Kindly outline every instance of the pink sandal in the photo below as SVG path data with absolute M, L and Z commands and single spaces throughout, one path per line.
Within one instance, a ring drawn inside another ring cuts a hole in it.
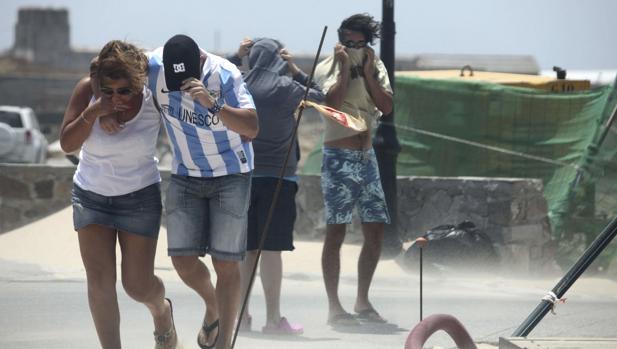
M 285 317 L 281 317 L 280 321 L 279 321 L 278 325 L 274 326 L 267 325 L 262 328 L 262 332 L 265 334 L 282 335 L 299 335 L 303 334 L 303 326 L 299 324 L 293 324 L 289 323 Z

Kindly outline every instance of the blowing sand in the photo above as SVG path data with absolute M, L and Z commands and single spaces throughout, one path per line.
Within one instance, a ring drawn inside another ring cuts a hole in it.
M 78 279 L 85 278 L 85 274 L 80 255 L 77 234 L 73 229 L 72 222 L 72 208 L 68 207 L 56 213 L 17 229 L 0 235 L 0 259 L 6 260 L 16 263 L 35 266 L 47 275 L 45 277 Z M 283 253 L 285 272 L 296 274 L 321 274 L 321 267 L 320 263 L 322 243 L 316 242 L 296 241 L 295 246 L 295 251 Z M 155 261 L 156 273 L 164 279 L 180 280 L 173 269 L 171 260 L 167 255 L 167 233 L 165 228 L 161 227 L 159 236 Z M 347 244 L 343 248 L 342 254 L 341 275 L 355 275 L 357 258 L 360 251 L 360 246 Z M 396 275 L 403 272 L 401 268 L 393 260 L 380 262 L 379 273 Z M 119 264 L 121 253 L 118 245 L 116 256 Z M 204 258 L 207 264 L 211 266 L 209 258 Z

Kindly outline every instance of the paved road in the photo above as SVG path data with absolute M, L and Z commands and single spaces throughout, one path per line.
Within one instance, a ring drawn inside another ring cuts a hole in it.
M 0 349 L 75 348 L 97 348 L 98 344 L 87 304 L 85 277 L 76 237 L 71 225 L 72 210 L 68 208 L 38 221 L 0 236 Z M 282 314 L 305 326 L 305 335 L 295 338 L 280 338 L 264 336 L 259 332 L 264 323 L 264 300 L 260 282 L 256 283 L 251 309 L 254 317 L 254 332 L 239 335 L 236 348 L 300 349 L 305 348 L 402 348 L 409 331 L 419 320 L 419 278 L 417 273 L 406 273 L 394 260 L 382 261 L 378 266 L 371 293 L 373 304 L 390 323 L 382 326 L 365 326 L 352 330 L 335 330 L 326 325 L 327 303 L 321 275 L 320 260 L 321 242 L 296 242 L 296 251 L 283 254 L 285 269 L 283 287 Z M 426 271 L 424 277 L 424 314 L 447 313 L 456 316 L 466 327 L 475 340 L 497 343 L 499 336 L 509 336 L 536 306 L 543 295 L 555 285 L 558 276 L 548 277 L 543 280 L 516 277 L 505 272 L 461 277 L 460 273 L 442 274 Z M 557 309 L 558 316 L 550 313 L 531 336 L 570 337 L 617 337 L 617 282 L 603 279 L 585 279 L 575 284 L 567 294 L 568 302 Z M 196 348 L 195 339 L 203 314 L 202 303 L 179 279 L 166 255 L 166 231 L 162 227 L 157 246 L 156 272 L 165 282 L 167 294 L 174 302 L 176 325 L 184 348 Z M 153 347 L 152 322 L 145 307 L 127 298 L 123 291 L 119 290 L 122 319 L 121 329 L 124 348 L 149 348 Z M 342 253 L 340 293 L 344 306 L 351 310 L 356 290 L 356 262 L 360 249 L 357 245 L 344 244 Z M 453 342 L 441 331 L 429 340 L 429 346 L 453 347 Z
M 305 335 L 295 338 L 280 338 L 262 335 L 260 331 L 264 317 L 263 295 L 260 284 L 256 284 L 252 310 L 254 319 L 253 332 L 240 334 L 235 348 L 361 348 L 402 348 L 409 331 L 417 322 L 419 314 L 417 275 L 383 270 L 375 279 L 373 302 L 391 323 L 381 326 L 365 326 L 350 330 L 334 330 L 325 324 L 326 304 L 321 277 L 318 272 L 286 272 L 284 283 L 283 311 L 290 319 L 305 324 Z M 0 259 L 0 349 L 29 348 L 96 348 L 98 344 L 87 305 L 85 284 L 82 276 L 57 279 L 57 275 L 43 271 L 35 266 Z M 467 328 L 476 341 L 496 343 L 499 336 L 508 336 L 536 305 L 546 289 L 550 289 L 554 281 L 544 280 L 507 279 L 496 275 L 484 275 L 465 278 L 451 275 L 437 277 L 426 275 L 424 289 L 424 314 L 447 313 L 455 315 Z M 531 335 L 557 337 L 617 337 L 617 283 L 604 280 L 586 279 L 572 289 L 566 304 L 559 307 L 557 316 L 549 315 Z M 176 324 L 183 348 L 197 348 L 195 340 L 202 313 L 202 303 L 167 268 L 158 271 L 165 281 L 169 296 L 174 300 Z M 147 348 L 152 346 L 152 323 L 145 308 L 130 299 L 119 289 L 122 318 L 122 337 L 125 348 Z M 341 292 L 345 305 L 350 308 L 355 290 L 354 273 L 346 273 L 341 280 Z M 429 346 L 454 347 L 445 334 L 439 333 L 429 340 Z M 383 263 L 393 269 L 394 263 Z

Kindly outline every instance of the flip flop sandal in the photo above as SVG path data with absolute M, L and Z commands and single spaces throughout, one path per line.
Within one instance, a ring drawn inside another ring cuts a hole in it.
M 340 313 L 342 314 L 337 314 L 328 319 L 328 324 L 332 326 L 359 326 L 360 322 L 351 314 L 347 313 Z
M 198 346 L 202 349 L 211 349 L 215 347 L 218 340 L 219 335 L 219 331 L 217 329 L 217 333 L 216 336 L 214 340 L 211 345 L 205 344 L 203 344 L 199 341 L 202 330 L 206 339 L 207 339 L 213 331 L 219 327 L 219 321 L 218 319 L 209 325 L 208 325 L 204 322 L 201 329 L 197 339 Z
M 177 342 L 177 335 L 174 322 L 173 315 L 173 306 L 171 301 L 168 297 L 164 299 L 169 303 L 170 307 L 171 322 L 172 322 L 171 328 L 165 333 L 161 335 L 154 333 L 155 341 L 155 348 L 158 349 L 176 348 Z
M 362 321 L 374 323 L 387 323 L 387 321 L 380 316 L 378 312 L 373 309 L 366 309 L 356 313 L 358 314 L 355 316 Z

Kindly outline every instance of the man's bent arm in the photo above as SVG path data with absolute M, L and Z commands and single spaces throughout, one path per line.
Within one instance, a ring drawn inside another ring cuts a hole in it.
M 223 105 L 221 109 L 217 114 L 225 125 L 226 127 L 235 132 L 248 138 L 253 139 L 257 136 L 259 129 L 258 117 L 255 109 L 249 109 L 237 108 L 227 105 Z
M 340 109 L 347 93 L 347 88 L 350 76 L 349 68 L 342 64 L 336 83 L 333 84 L 327 92 L 325 100 L 327 105 L 335 109 Z

